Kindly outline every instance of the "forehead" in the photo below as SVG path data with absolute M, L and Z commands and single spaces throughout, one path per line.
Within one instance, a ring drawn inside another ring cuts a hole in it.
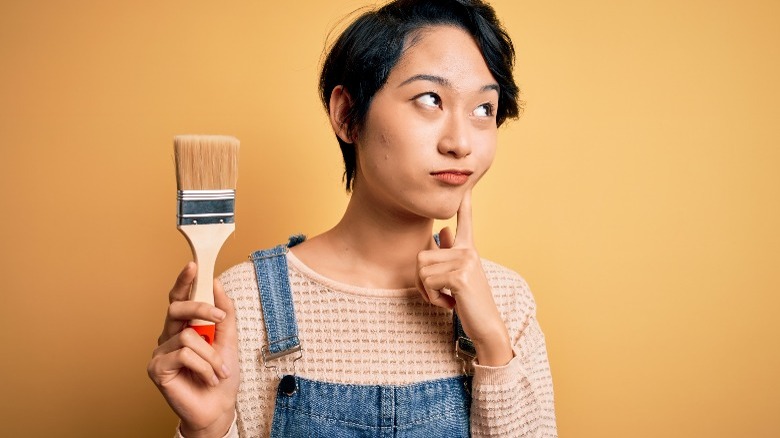
M 457 88 L 480 88 L 486 85 L 496 82 L 489 70 L 480 49 L 471 35 L 459 27 L 447 25 L 425 27 L 411 33 L 407 38 L 401 57 L 395 67 L 391 71 L 388 77 L 388 84 L 398 84 L 411 76 L 422 74 L 439 76 L 447 79 Z

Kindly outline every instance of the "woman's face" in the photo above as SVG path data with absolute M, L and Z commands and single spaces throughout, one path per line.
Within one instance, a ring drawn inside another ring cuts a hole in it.
M 495 155 L 497 132 L 495 113 L 498 105 L 498 84 L 488 69 L 478 47 L 471 36 L 460 28 L 449 26 L 435 26 L 422 29 L 413 44 L 407 48 L 399 61 L 390 73 L 387 82 L 374 96 L 363 127 L 357 137 L 357 169 L 353 195 L 376 203 L 389 213 L 442 219 L 454 216 L 466 190 L 470 190 L 489 168 Z

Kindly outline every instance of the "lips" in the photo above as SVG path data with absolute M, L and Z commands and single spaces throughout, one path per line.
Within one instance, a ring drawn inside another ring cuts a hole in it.
M 432 176 L 439 181 L 446 184 L 456 186 L 463 185 L 468 181 L 469 177 L 473 172 L 468 170 L 463 170 L 449 169 L 441 171 L 431 172 L 431 176 Z

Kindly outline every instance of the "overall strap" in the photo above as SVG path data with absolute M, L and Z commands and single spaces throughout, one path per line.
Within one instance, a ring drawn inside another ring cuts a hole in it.
M 455 342 L 456 354 L 458 357 L 465 360 L 467 358 L 473 360 L 476 356 L 476 350 L 472 341 L 467 335 L 464 330 L 457 313 L 453 311 L 453 337 Z M 437 245 L 440 245 L 440 238 L 438 233 L 433 236 Z M 465 356 L 467 357 L 460 357 Z
M 453 311 L 453 336 L 456 344 L 456 354 L 459 358 L 473 360 L 476 356 L 476 350 L 472 340 L 467 336 L 463 328 L 457 313 Z M 460 356 L 466 356 L 465 358 Z
M 290 248 L 303 241 L 306 237 L 299 235 L 291 237 L 288 244 L 280 245 L 273 248 L 254 252 L 249 256 L 254 265 L 268 343 L 261 351 L 264 361 L 269 361 L 299 351 L 301 347 L 298 337 L 298 329 L 294 310 L 292 294 L 289 282 L 286 254 Z

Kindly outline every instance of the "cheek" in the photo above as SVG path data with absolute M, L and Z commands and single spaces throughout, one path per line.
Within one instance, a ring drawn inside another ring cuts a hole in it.
M 387 124 L 382 131 L 376 134 L 376 141 L 371 144 L 376 148 L 376 157 L 382 159 L 382 161 L 403 167 L 395 170 L 400 171 L 407 167 L 409 161 L 414 162 L 419 161 L 422 157 L 420 153 L 423 150 L 421 146 L 425 141 L 426 136 L 418 130 L 415 130 L 413 126 L 400 124 Z
M 392 148 L 393 140 L 391 136 L 387 134 L 381 134 L 379 141 L 379 145 L 381 149 L 380 152 L 384 162 L 390 161 L 391 154 L 393 150 Z
M 489 153 L 485 160 L 486 162 L 486 170 L 490 168 L 495 158 L 496 152 L 496 150 L 495 145 L 494 147 L 490 149 Z
M 399 167 L 397 152 L 395 146 L 396 139 L 392 132 L 383 127 L 381 128 L 375 125 L 374 129 L 363 137 L 363 141 L 359 146 L 359 151 L 358 160 L 365 173 L 364 177 L 373 180 L 383 181 L 383 184 L 387 184 L 392 178 L 392 173 L 394 168 Z
M 391 165 L 395 155 L 393 145 L 395 141 L 392 134 L 389 132 L 380 132 L 374 146 L 376 149 L 374 152 L 377 161 L 381 162 L 383 166 Z
M 479 160 L 481 164 L 484 168 L 486 170 L 491 166 L 496 154 L 497 144 L 497 133 L 494 131 L 489 133 L 485 133 L 482 137 L 481 140 L 483 147 L 479 149 L 480 157 L 479 155 Z

